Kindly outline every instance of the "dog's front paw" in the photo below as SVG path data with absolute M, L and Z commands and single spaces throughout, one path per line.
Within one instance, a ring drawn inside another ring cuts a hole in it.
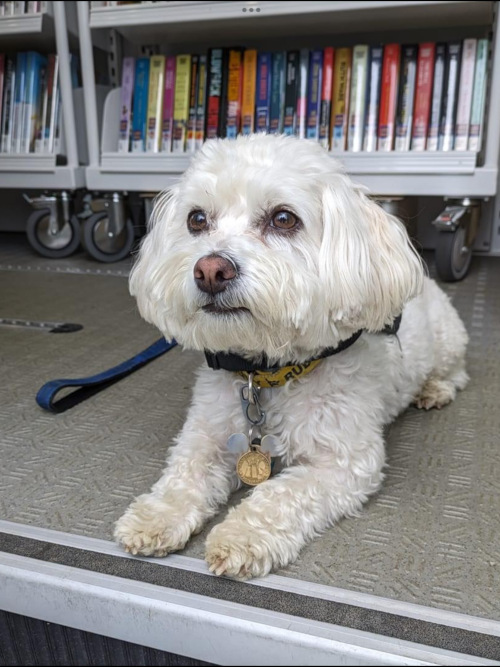
M 163 557 L 169 553 L 183 548 L 187 542 L 193 530 L 188 521 L 181 519 L 177 514 L 174 508 L 158 499 L 146 494 L 136 499 L 121 518 L 115 524 L 114 536 L 117 542 L 129 553 L 137 555 Z
M 264 576 L 270 572 L 274 565 L 271 551 L 259 531 L 246 524 L 230 520 L 226 520 L 212 529 L 206 541 L 206 552 L 205 557 L 211 572 L 217 575 L 223 575 L 233 578 L 243 580 L 251 578 Z

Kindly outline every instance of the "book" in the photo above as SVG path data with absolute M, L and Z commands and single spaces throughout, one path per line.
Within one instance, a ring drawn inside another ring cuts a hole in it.
M 26 7 L 26 3 L 23 1 L 16 1 L 12 4 L 14 4 L 14 14 L 17 15 L 21 15 L 25 14 Z
M 209 50 L 207 67 L 208 65 L 207 96 L 206 121 L 205 135 L 206 139 L 211 139 L 219 136 L 220 113 L 222 92 L 223 75 L 224 53 L 222 48 L 214 48 Z
M 484 120 L 484 111 L 486 96 L 488 59 L 489 43 L 488 39 L 478 39 L 475 70 L 474 77 L 474 83 L 472 103 L 470 119 L 470 128 L 467 148 L 470 151 L 479 151 L 481 148 L 481 143 Z
M 271 77 L 271 92 L 270 113 L 269 130 L 271 134 L 277 134 L 282 132 L 283 128 L 284 108 L 285 84 L 286 52 L 277 52 L 272 54 Z
M 134 81 L 133 107 L 132 120 L 132 152 L 143 152 L 145 148 L 147 113 L 149 82 L 150 58 L 138 58 L 136 61 Z
M 5 76 L 5 54 L 0 53 L 0 117 L 1 119 L 2 106 L 4 86 Z M 1 134 L 0 136 L 0 148 L 1 146 Z
M 48 65 L 47 60 L 42 68 L 40 81 L 41 93 L 39 97 L 39 103 L 37 113 L 35 129 L 34 150 L 35 153 L 43 153 L 45 147 L 44 134 L 47 123 L 48 97 Z
M 310 53 L 309 60 L 308 78 L 307 89 L 307 106 L 306 129 L 306 138 L 315 140 L 319 140 L 319 127 L 322 86 L 323 64 L 323 52 L 320 50 L 314 50 Z
M 369 47 L 365 45 L 356 45 L 353 50 L 352 67 L 349 120 L 348 141 L 348 149 L 353 152 L 357 152 L 363 150 L 363 137 L 365 117 L 366 99 L 366 86 L 368 71 L 368 67 Z
M 243 80 L 241 122 L 241 132 L 244 136 L 254 132 L 256 90 L 257 72 L 257 51 L 253 49 L 244 51 L 243 62 Z
M 297 121 L 297 103 L 298 91 L 299 69 L 299 60 L 300 56 L 299 51 L 289 51 L 286 56 L 285 100 L 283 130 L 284 135 L 294 135 Z
M 27 60 L 27 54 L 23 52 L 18 52 L 16 58 L 16 70 L 14 100 L 12 126 L 11 152 L 16 153 L 21 153 L 21 146 L 23 123 L 23 115 L 25 103 L 26 76 Z
M 26 55 L 26 72 L 25 91 L 20 151 L 24 153 L 34 152 L 34 148 L 37 114 L 39 107 L 39 99 L 41 96 L 41 85 L 42 69 L 46 63 L 45 57 L 35 52 L 28 52 Z
M 7 56 L 5 60 L 3 96 L 2 105 L 1 134 L 1 146 L 0 148 L 2 153 L 7 153 L 11 152 L 12 142 L 12 129 L 14 108 L 15 90 L 16 65 L 13 57 Z
M 228 102 L 229 69 L 228 65 L 229 53 L 229 49 L 223 49 L 222 70 L 221 95 L 220 101 L 219 118 L 218 123 L 217 136 L 222 138 L 226 136 Z
M 456 113 L 454 150 L 463 151 L 467 150 L 473 89 L 477 43 L 477 39 L 465 39 L 462 46 L 462 55 L 457 107 Z
M 367 83 L 365 122 L 363 142 L 363 150 L 369 152 L 377 150 L 378 118 L 382 75 L 383 55 L 383 47 L 374 46 L 376 47 L 370 47 Z
M 433 83 L 429 125 L 427 135 L 427 139 L 426 150 L 431 151 L 438 151 L 439 131 L 444 90 L 444 81 L 446 54 L 446 44 L 439 43 L 436 45 L 435 56 Z
M 428 42 L 419 45 L 417 65 L 417 74 L 414 113 L 411 142 L 411 150 L 422 151 L 426 148 L 427 137 L 431 107 L 432 97 L 434 62 L 436 46 L 435 43 Z
M 349 110 L 352 64 L 352 48 L 341 48 L 336 50 L 335 57 L 333 84 L 331 126 L 331 144 L 332 150 L 345 150 L 347 145 L 347 140 L 349 116 Z
M 172 148 L 173 122 L 174 102 L 176 67 L 176 56 L 168 56 L 166 60 L 165 75 L 165 80 L 163 106 L 162 132 L 161 149 L 164 152 L 171 152 Z
M 301 138 L 305 138 L 306 134 L 307 106 L 307 90 L 309 63 L 309 49 L 300 49 L 300 55 L 298 72 L 297 99 L 297 109 L 295 135 Z
M 46 121 L 44 127 L 44 139 L 43 152 L 48 153 L 54 153 L 56 145 L 56 131 L 59 109 L 59 87 L 58 83 L 59 75 L 59 58 L 57 54 L 50 54 L 48 57 L 47 74 L 47 85 L 48 89 L 47 96 L 47 112 Z
M 270 113 L 271 73 L 271 54 L 267 52 L 259 52 L 257 60 L 256 104 L 255 115 L 255 132 L 269 132 Z
M 147 120 L 146 151 L 155 153 L 160 151 L 160 146 L 162 127 L 162 109 L 164 93 L 165 56 L 161 55 L 155 55 L 150 58 L 150 68 L 148 98 Z
M 327 150 L 330 146 L 330 128 L 332 108 L 333 74 L 335 51 L 331 46 L 324 49 L 323 58 L 323 74 L 322 81 L 319 126 L 319 141 Z
M 135 58 L 131 57 L 127 57 L 123 59 L 122 68 L 121 97 L 120 124 L 119 131 L 118 152 L 129 152 L 130 148 L 130 133 L 131 127 L 132 99 L 134 86 Z
M 176 75 L 174 97 L 172 152 L 177 153 L 184 152 L 186 147 L 187 128 L 187 124 L 189 113 L 190 91 L 191 61 L 191 55 L 186 54 L 176 56 Z
M 452 42 L 447 44 L 445 72 L 444 77 L 444 92 L 440 123 L 438 146 L 438 150 L 445 151 L 453 150 L 454 142 L 454 133 L 460 74 L 460 70 L 462 46 L 461 42 Z
M 392 151 L 394 146 L 396 123 L 396 118 L 400 72 L 400 64 L 401 48 L 399 44 L 392 43 L 385 45 L 384 49 L 380 103 L 378 127 L 378 138 L 377 149 L 381 151 Z
M 194 152 L 196 149 L 196 121 L 197 99 L 198 75 L 199 55 L 191 55 L 191 62 L 190 86 L 189 101 L 189 108 L 187 126 L 186 149 L 187 152 Z
M 196 127 L 196 132 L 195 145 L 197 150 L 201 148 L 204 142 L 205 122 L 206 89 L 207 75 L 207 62 L 206 55 L 199 55 L 198 79 L 197 100 Z
M 411 132 L 413 124 L 413 113 L 416 84 L 416 75 L 418 47 L 415 45 L 406 45 L 402 47 L 402 57 L 398 98 L 398 105 L 396 117 L 396 129 L 394 146 L 394 150 L 399 151 L 406 151 L 410 150 L 411 142 Z
M 236 138 L 240 131 L 241 121 L 241 108 L 243 81 L 243 53 L 241 49 L 230 49 L 228 59 L 228 66 L 229 70 L 228 75 L 227 110 L 225 135 L 229 138 Z

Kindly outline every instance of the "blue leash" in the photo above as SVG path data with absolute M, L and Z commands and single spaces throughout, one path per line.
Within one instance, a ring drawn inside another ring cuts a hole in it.
M 40 407 L 54 413 L 60 413 L 67 410 L 93 395 L 106 388 L 165 353 L 177 345 L 175 339 L 169 342 L 162 338 L 144 350 L 130 359 L 112 368 L 93 376 L 75 379 L 58 379 L 45 383 L 37 393 L 36 400 Z M 58 392 L 69 387 L 78 387 L 74 391 L 55 402 L 53 402 Z

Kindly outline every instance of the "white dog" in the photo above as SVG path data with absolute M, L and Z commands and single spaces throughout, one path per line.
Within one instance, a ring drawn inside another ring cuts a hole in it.
M 157 326 L 168 340 L 174 337 L 187 349 L 234 353 L 255 365 L 286 366 L 310 361 L 348 341 L 350 346 L 321 360 L 300 377 L 288 372 L 285 385 L 261 390 L 260 403 L 267 416 L 261 431 L 279 438 L 276 448 L 284 469 L 259 485 L 210 532 L 206 544 L 206 558 L 213 572 L 239 578 L 262 576 L 295 560 L 305 544 L 344 516 L 356 515 L 367 498 L 381 486 L 384 463 L 383 427 L 413 402 L 425 408 L 445 406 L 468 381 L 464 360 L 468 334 L 448 298 L 424 273 L 420 259 L 411 246 L 403 225 L 370 200 L 318 144 L 288 137 L 259 135 L 207 142 L 177 186 L 160 199 L 129 282 L 143 318 Z M 248 430 L 240 400 L 240 389 L 244 382 L 238 373 L 202 367 L 198 373 L 187 421 L 169 453 L 167 467 L 150 493 L 138 497 L 116 524 L 115 537 L 129 553 L 160 557 L 180 549 L 217 512 L 240 483 L 236 474 L 237 455 L 226 446 L 230 434 Z M 380 333 L 402 313 L 398 335 Z

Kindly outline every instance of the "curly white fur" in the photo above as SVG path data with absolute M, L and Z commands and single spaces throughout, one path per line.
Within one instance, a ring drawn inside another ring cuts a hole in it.
M 208 536 L 205 555 L 213 572 L 240 578 L 261 576 L 296 559 L 303 545 L 344 516 L 353 516 L 382 483 L 384 460 L 383 426 L 414 401 L 420 407 L 443 407 L 468 383 L 464 360 L 468 336 L 454 308 L 439 287 L 427 278 L 400 221 L 387 214 L 347 177 L 340 165 L 315 143 L 291 138 L 257 135 L 240 139 L 208 141 L 178 185 L 158 200 L 152 223 L 129 282 L 144 318 L 188 348 L 234 352 L 253 359 L 264 353 L 274 362 L 302 361 L 364 329 L 365 333 L 350 349 L 324 360 L 312 373 L 281 388 L 262 390 L 262 402 L 268 415 L 265 431 L 279 437 L 284 471 L 254 489 Z M 150 492 L 137 498 L 116 524 L 115 537 L 130 553 L 161 556 L 181 548 L 220 509 L 237 485 L 235 458 L 225 447 L 229 434 L 246 430 L 239 399 L 241 380 L 232 373 L 200 368 L 188 417 L 169 454 L 166 470 Z M 212 298 L 198 289 L 192 273 L 198 259 L 215 252 L 233 258 L 239 269 L 238 278 L 216 298 L 223 307 L 246 307 L 249 312 L 232 315 L 211 314 L 202 309 Z M 266 222 L 272 211 L 282 206 L 296 213 L 302 224 L 292 235 L 269 229 Z M 190 234 L 185 220 L 192 209 L 204 210 L 212 223 L 208 232 Z M 398 338 L 377 333 L 405 308 Z

